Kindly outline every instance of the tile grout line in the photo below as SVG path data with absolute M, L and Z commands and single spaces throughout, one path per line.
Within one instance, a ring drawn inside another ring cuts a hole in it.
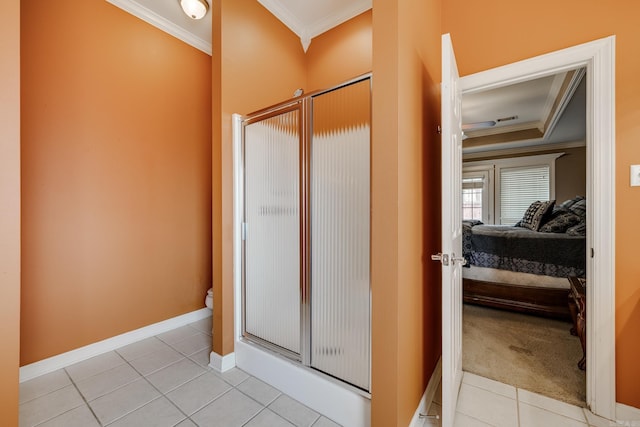
M 94 398 L 90 401 L 87 401 L 85 397 L 77 386 L 76 383 L 71 376 L 66 370 L 66 368 L 63 368 L 78 391 L 89 407 L 93 414 L 93 410 L 90 405 L 90 402 L 107 395 L 131 384 L 141 378 L 136 378 L 130 381 L 120 385 L 106 393 L 98 396 Z M 124 365 L 129 365 L 140 377 L 144 377 L 119 354 L 117 355 L 123 359 L 124 363 L 105 370 L 96 374 L 90 376 L 82 379 L 77 382 L 82 382 L 93 378 L 97 376 L 105 373 L 109 371 L 120 367 Z
M 254 419 L 261 413 L 267 409 L 266 405 L 265 407 L 264 405 L 261 410 L 260 410 L 248 420 L 240 426 L 243 427 L 245 426 Z
M 113 423 L 157 400 L 162 397 L 167 397 L 159 390 L 138 370 L 121 354 L 116 349 L 112 351 L 114 351 L 118 356 L 124 360 L 124 362 L 140 376 L 140 378 L 137 378 L 132 381 L 120 386 L 113 390 L 95 399 L 94 400 L 107 395 L 123 388 L 141 379 L 142 379 L 161 395 L 134 409 L 119 416 L 106 424 L 102 424 L 98 418 L 98 422 L 101 426 L 105 426 Z M 82 394 L 80 393 L 83 399 L 87 404 L 91 411 L 97 419 L 97 417 L 93 411 L 93 410 Z M 172 365 L 178 362 L 174 362 L 162 368 L 156 370 L 150 373 L 151 374 Z M 152 353 L 153 352 L 149 352 L 133 360 L 137 360 L 142 358 Z M 188 418 L 188 417 L 185 413 L 176 407 L 183 415 Z M 171 400 L 167 398 L 172 405 L 175 406 Z M 185 421 L 181 420 L 180 422 Z
M 237 386 L 224 379 L 223 375 L 218 375 L 215 371 L 208 367 L 204 367 L 191 358 L 192 355 L 202 351 L 202 349 L 194 352 L 190 355 L 184 355 L 167 343 L 158 338 L 161 341 L 179 353 L 184 356 L 183 359 L 187 359 L 191 361 L 197 365 L 197 366 L 201 367 L 206 370 L 201 374 L 178 386 L 168 391 L 167 394 L 186 384 L 199 378 L 207 373 L 212 372 L 225 383 L 230 386 L 230 388 L 202 406 L 195 411 L 191 414 L 194 415 L 201 411 L 213 402 L 217 400 L 228 393 L 232 390 L 236 389 Z M 174 406 L 183 414 L 185 415 L 187 419 L 197 425 L 195 421 L 180 408 L 168 397 L 166 395 L 147 380 L 151 385 L 154 388 L 163 396 Z M 243 380 L 239 383 L 237 385 L 244 383 L 245 381 L 249 379 L 249 376 Z M 164 368 L 161 368 L 149 374 L 150 375 Z M 246 396 L 246 395 L 239 390 L 236 390 L 239 392 Z M 178 424 L 184 421 L 186 420 L 181 420 Z M 146 379 L 146 378 L 143 374 L 142 377 Z M 169 367 L 174 364 L 170 364 Z M 197 329 L 196 327 L 192 329 Z M 177 341 L 179 342 L 183 340 Z M 135 368 L 131 367 L 135 370 Z
M 133 409 L 112 420 L 108 423 L 103 426 L 108 426 L 120 420 L 138 410 L 164 397 L 163 395 L 160 395 L 149 401 L 140 406 Z M 185 420 L 181 420 L 181 422 L 183 421 Z
M 184 338 L 173 343 L 173 344 L 165 341 L 157 335 L 153 337 L 155 337 L 163 343 L 182 354 L 174 345 L 178 344 L 190 338 L 199 334 L 204 335 L 211 338 L 212 340 L 212 335 L 210 335 L 201 331 L 200 331 L 195 328 L 191 327 L 191 328 L 196 332 Z M 194 354 L 206 348 L 207 347 L 203 347 L 203 348 L 195 351 L 190 354 Z M 188 326 L 190 325 L 185 325 Z
M 262 409 L 246 422 L 241 426 L 244 426 L 266 409 L 274 413 L 274 414 L 288 422 L 294 426 L 297 426 L 293 422 L 284 416 L 270 409 L 270 405 L 274 403 L 277 399 L 284 395 L 284 396 L 288 396 L 280 390 L 250 375 L 246 378 L 236 386 L 231 386 L 235 389 L 240 393 L 245 396 L 262 406 Z M 278 395 L 268 403 L 266 405 L 258 401 L 251 396 L 245 393 L 237 387 L 249 380 L 250 378 L 254 378 L 259 381 L 263 382 L 265 384 L 278 392 Z M 312 426 L 317 423 L 322 416 L 323 415 L 310 408 L 305 405 L 301 404 L 306 408 L 314 412 L 317 416 L 314 420 L 310 426 Z M 297 402 L 294 398 L 293 400 Z
M 164 393 L 153 384 L 146 377 L 127 361 L 126 361 L 136 373 L 161 395 L 154 399 L 135 409 L 112 421 L 112 423 L 135 411 L 140 409 L 157 400 L 163 397 L 182 414 L 186 417 L 175 424 L 177 425 L 187 420 L 194 421 L 165 394 L 167 394 L 207 373 L 206 371 L 195 377 Z M 181 361 L 182 359 L 156 370 L 148 374 L 150 375 L 175 364 Z M 223 395 L 227 393 L 225 392 L 207 404 L 207 405 Z M 188 356 L 184 356 L 183 359 L 189 359 Z M 194 414 L 201 410 L 203 408 L 199 408 Z M 199 367 L 202 365 L 200 365 L 195 362 Z
M 101 426 L 103 426 L 103 425 L 95 413 L 93 409 L 89 404 L 85 397 L 77 386 L 75 381 L 68 372 L 66 368 L 63 368 L 63 370 L 68 377 L 71 382 L 83 401 L 95 419 L 97 423 Z M 58 415 L 59 416 L 63 414 Z
M 216 398 L 205 404 L 200 408 L 194 412 L 191 416 L 188 416 L 188 419 L 193 422 L 194 422 L 194 424 L 198 425 L 191 417 L 202 411 L 202 410 L 208 406 L 213 402 L 217 400 L 223 396 L 227 394 L 235 388 L 233 386 L 227 390 L 216 397 Z
M 208 373 L 212 373 L 218 378 L 229 386 L 228 390 L 222 393 L 193 413 L 194 415 L 216 400 L 234 389 L 247 398 L 259 405 L 259 411 L 242 425 L 249 423 L 267 409 L 290 424 L 295 425 L 292 421 L 269 408 L 276 400 L 285 394 L 275 387 L 265 383 L 269 387 L 275 392 L 276 396 L 265 404 L 238 388 L 252 378 L 258 379 L 239 369 L 246 377 L 239 381 L 235 375 L 228 379 L 207 365 L 204 366 L 194 359 L 195 355 L 205 350 L 206 347 L 187 354 L 180 351 L 171 344 L 164 341 L 157 335 L 149 338 L 155 338 L 164 345 L 180 354 L 180 359 L 163 367 L 150 372 L 146 375 L 142 374 L 131 362 L 153 355 L 156 351 L 149 351 L 129 360 L 120 352 L 125 346 L 112 350 L 121 363 L 85 377 L 76 382 L 67 369 L 69 367 L 63 367 L 64 374 L 71 383 L 60 387 L 44 395 L 30 400 L 34 400 L 72 385 L 81 398 L 82 403 L 71 409 L 39 423 L 38 425 L 51 421 L 72 410 L 79 408 L 84 404 L 89 410 L 99 426 L 110 425 L 154 402 L 163 397 L 170 402 L 171 407 L 175 408 L 184 418 L 176 423 L 177 425 L 188 420 L 197 425 L 197 423 L 170 399 L 167 394 L 190 382 L 195 380 Z M 126 366 L 136 373 L 137 377 L 91 400 L 92 401 L 121 389 L 143 378 L 148 385 L 157 392 L 158 396 L 143 404 L 131 410 L 121 413 L 113 414 L 117 417 L 107 423 L 101 422 L 90 403 L 78 387 L 78 383 L 95 377 L 116 368 Z M 201 373 L 177 386 L 172 388 L 165 393 L 153 384 L 148 377 L 164 369 L 186 360 L 185 359 L 202 369 Z M 212 336 L 191 325 L 186 325 L 196 332 L 172 344 L 176 345 L 199 334 L 211 338 Z M 310 425 L 315 425 L 323 418 L 322 414 L 314 412 L 315 416 Z
M 520 403 L 519 388 L 517 387 L 515 387 L 516 395 L 516 403 L 517 417 L 518 427 L 522 426 L 521 425 L 520 412 Z
M 578 420 L 573 417 L 564 414 L 554 410 L 548 408 L 543 406 L 545 405 L 526 402 L 520 402 L 519 393 L 520 388 L 517 388 L 518 394 L 518 413 L 519 415 L 520 403 L 525 404 L 532 407 L 537 409 L 572 421 L 576 421 L 586 425 L 587 427 L 591 427 L 584 411 L 585 408 L 574 405 L 555 399 L 549 397 L 544 395 L 540 395 L 542 396 L 558 402 L 579 408 L 581 412 L 583 419 L 582 421 Z M 527 390 L 523 390 L 529 393 L 534 393 Z
M 153 384 L 140 372 L 130 363 L 125 358 L 125 362 L 137 373 L 154 389 L 160 394 L 160 396 L 131 411 L 126 413 L 118 418 L 113 420 L 110 424 L 137 410 L 142 408 L 155 401 L 163 397 L 174 407 L 187 418 L 184 419 L 190 419 L 188 415 L 180 408 L 170 399 L 161 391 Z M 157 370 L 156 370 L 148 374 L 150 375 L 174 364 L 179 362 L 180 360 L 177 361 Z M 183 419 L 177 424 L 184 421 Z M 121 354 L 120 357 L 124 358 Z M 204 376 L 204 373 L 200 374 Z M 196 377 L 197 379 L 200 375 Z M 156 337 L 158 336 L 153 336 Z M 187 383 L 182 383 L 185 384 Z M 174 389 L 170 390 L 171 391 Z
M 73 383 L 69 384 L 66 384 L 42 394 L 25 401 L 19 402 L 19 406 L 32 402 L 36 400 L 52 394 L 53 393 L 57 392 L 68 386 L 72 384 Z M 60 368 L 60 370 L 64 370 L 64 368 Z
M 111 424 L 137 410 L 157 400 L 161 397 L 165 397 L 185 418 L 178 423 L 188 420 L 194 421 L 178 407 L 161 391 L 153 384 L 122 355 L 119 351 L 122 347 L 110 351 L 121 359 L 122 363 L 99 372 L 93 374 L 79 380 L 79 382 L 87 380 L 127 364 L 139 377 L 127 382 L 92 400 L 99 398 L 116 391 L 142 378 L 154 389 L 159 393 L 159 396 L 141 406 L 123 414 L 108 423 Z M 72 385 L 82 400 L 81 404 L 54 416 L 38 422 L 37 426 L 53 420 L 69 412 L 77 409 L 85 405 L 100 426 L 106 425 L 100 421 L 90 403 L 78 387 L 77 383 L 68 371 L 68 369 L 71 365 L 60 368 L 70 383 L 61 386 L 44 394 L 20 403 L 22 405 L 50 395 Z M 181 359 L 177 361 L 149 373 L 150 375 L 186 359 L 205 370 L 202 373 L 180 385 L 168 391 L 170 392 L 183 385 L 211 371 L 207 366 L 203 366 L 199 363 L 190 357 L 206 348 L 195 351 L 188 355 L 183 353 L 158 337 L 158 334 L 152 337 L 157 339 L 162 343 L 181 355 Z M 188 324 L 187 326 L 196 332 L 175 343 L 181 342 L 195 335 L 200 334 L 211 337 L 213 336 Z M 151 355 L 154 351 L 149 351 L 132 360 L 137 360 Z M 230 390 L 236 387 L 232 384 L 226 381 L 230 387 Z M 239 385 L 250 377 L 246 377 Z M 221 397 L 225 393 L 217 397 Z

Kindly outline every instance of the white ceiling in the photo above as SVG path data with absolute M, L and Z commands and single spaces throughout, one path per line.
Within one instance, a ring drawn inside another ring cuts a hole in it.
M 494 126 L 483 127 L 479 126 L 474 130 L 465 130 L 465 139 L 463 145 L 466 153 L 507 148 L 516 148 L 524 146 L 543 145 L 564 142 L 584 142 L 586 131 L 586 115 L 585 111 L 586 97 L 584 69 L 576 72 L 562 73 L 472 94 L 464 94 L 462 100 L 462 124 L 481 124 L 486 121 L 496 122 Z
M 547 117 L 559 90 L 565 74 L 554 76 L 549 76 L 538 79 L 499 88 L 489 91 L 475 93 L 463 96 L 463 123 L 475 123 L 487 121 L 497 121 L 495 126 L 490 128 L 491 131 L 497 131 L 502 127 L 508 126 L 512 127 L 516 125 L 533 126 L 541 128 L 544 124 L 541 119 Z M 511 120 L 498 121 L 500 119 L 504 119 L 515 116 L 518 118 Z
M 178 0 L 105 0 L 108 2 L 122 9 L 181 40 L 210 55 L 212 54 L 211 36 L 212 24 L 209 13 L 204 19 L 194 20 L 188 17 L 183 13 Z M 210 4 L 212 0 L 207 0 Z
M 302 46 L 306 51 L 313 38 L 350 19 L 372 8 L 372 0 L 256 0 L 282 22 L 301 39 Z M 211 55 L 211 29 L 212 23 L 209 15 L 200 20 L 192 20 L 183 13 L 179 4 L 178 0 L 105 0 L 120 8 L 201 50 Z M 210 5 L 212 0 L 206 0 Z
M 305 52 L 313 38 L 372 8 L 372 0 L 257 0 L 300 38 Z

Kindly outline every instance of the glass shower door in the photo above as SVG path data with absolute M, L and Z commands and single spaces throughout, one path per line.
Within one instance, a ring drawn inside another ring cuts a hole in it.
M 242 121 L 244 192 L 243 223 L 243 336 L 317 370 L 366 391 L 370 390 L 370 177 L 371 78 L 364 77 L 325 91 L 314 93 L 247 116 Z
M 301 118 L 299 104 L 244 124 L 244 193 L 245 197 L 243 230 L 244 246 L 244 334 L 299 356 L 301 350 L 300 337 L 301 326 L 300 301 L 300 126 Z
M 310 175 L 311 269 L 311 366 L 319 370 L 366 390 L 370 389 L 370 160 L 371 82 L 369 78 L 312 97 L 312 123 Z

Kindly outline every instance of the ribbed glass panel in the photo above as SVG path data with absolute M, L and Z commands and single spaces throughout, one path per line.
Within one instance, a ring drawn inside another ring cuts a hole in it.
M 245 214 L 246 230 L 245 253 L 245 329 L 248 333 L 296 353 L 300 352 L 300 230 L 299 199 L 299 111 L 295 110 L 245 126 Z
M 366 390 L 370 388 L 370 88 L 369 79 L 313 98 L 313 130 L 311 150 L 311 331 L 311 365 L 315 368 Z
M 502 168 L 500 172 L 500 195 L 501 217 L 500 224 L 509 225 L 513 225 L 519 221 L 523 216 L 530 204 L 536 201 L 542 201 L 549 200 L 550 186 L 550 175 L 549 166 L 545 165 L 534 166 L 507 168 Z

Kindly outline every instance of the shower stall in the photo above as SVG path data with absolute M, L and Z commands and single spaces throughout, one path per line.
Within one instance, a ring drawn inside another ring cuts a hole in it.
M 242 303 L 241 308 L 241 334 L 244 339 L 366 392 L 370 390 L 370 171 L 371 76 L 367 75 L 326 90 L 299 97 L 241 118 L 242 198 L 240 209 Z

